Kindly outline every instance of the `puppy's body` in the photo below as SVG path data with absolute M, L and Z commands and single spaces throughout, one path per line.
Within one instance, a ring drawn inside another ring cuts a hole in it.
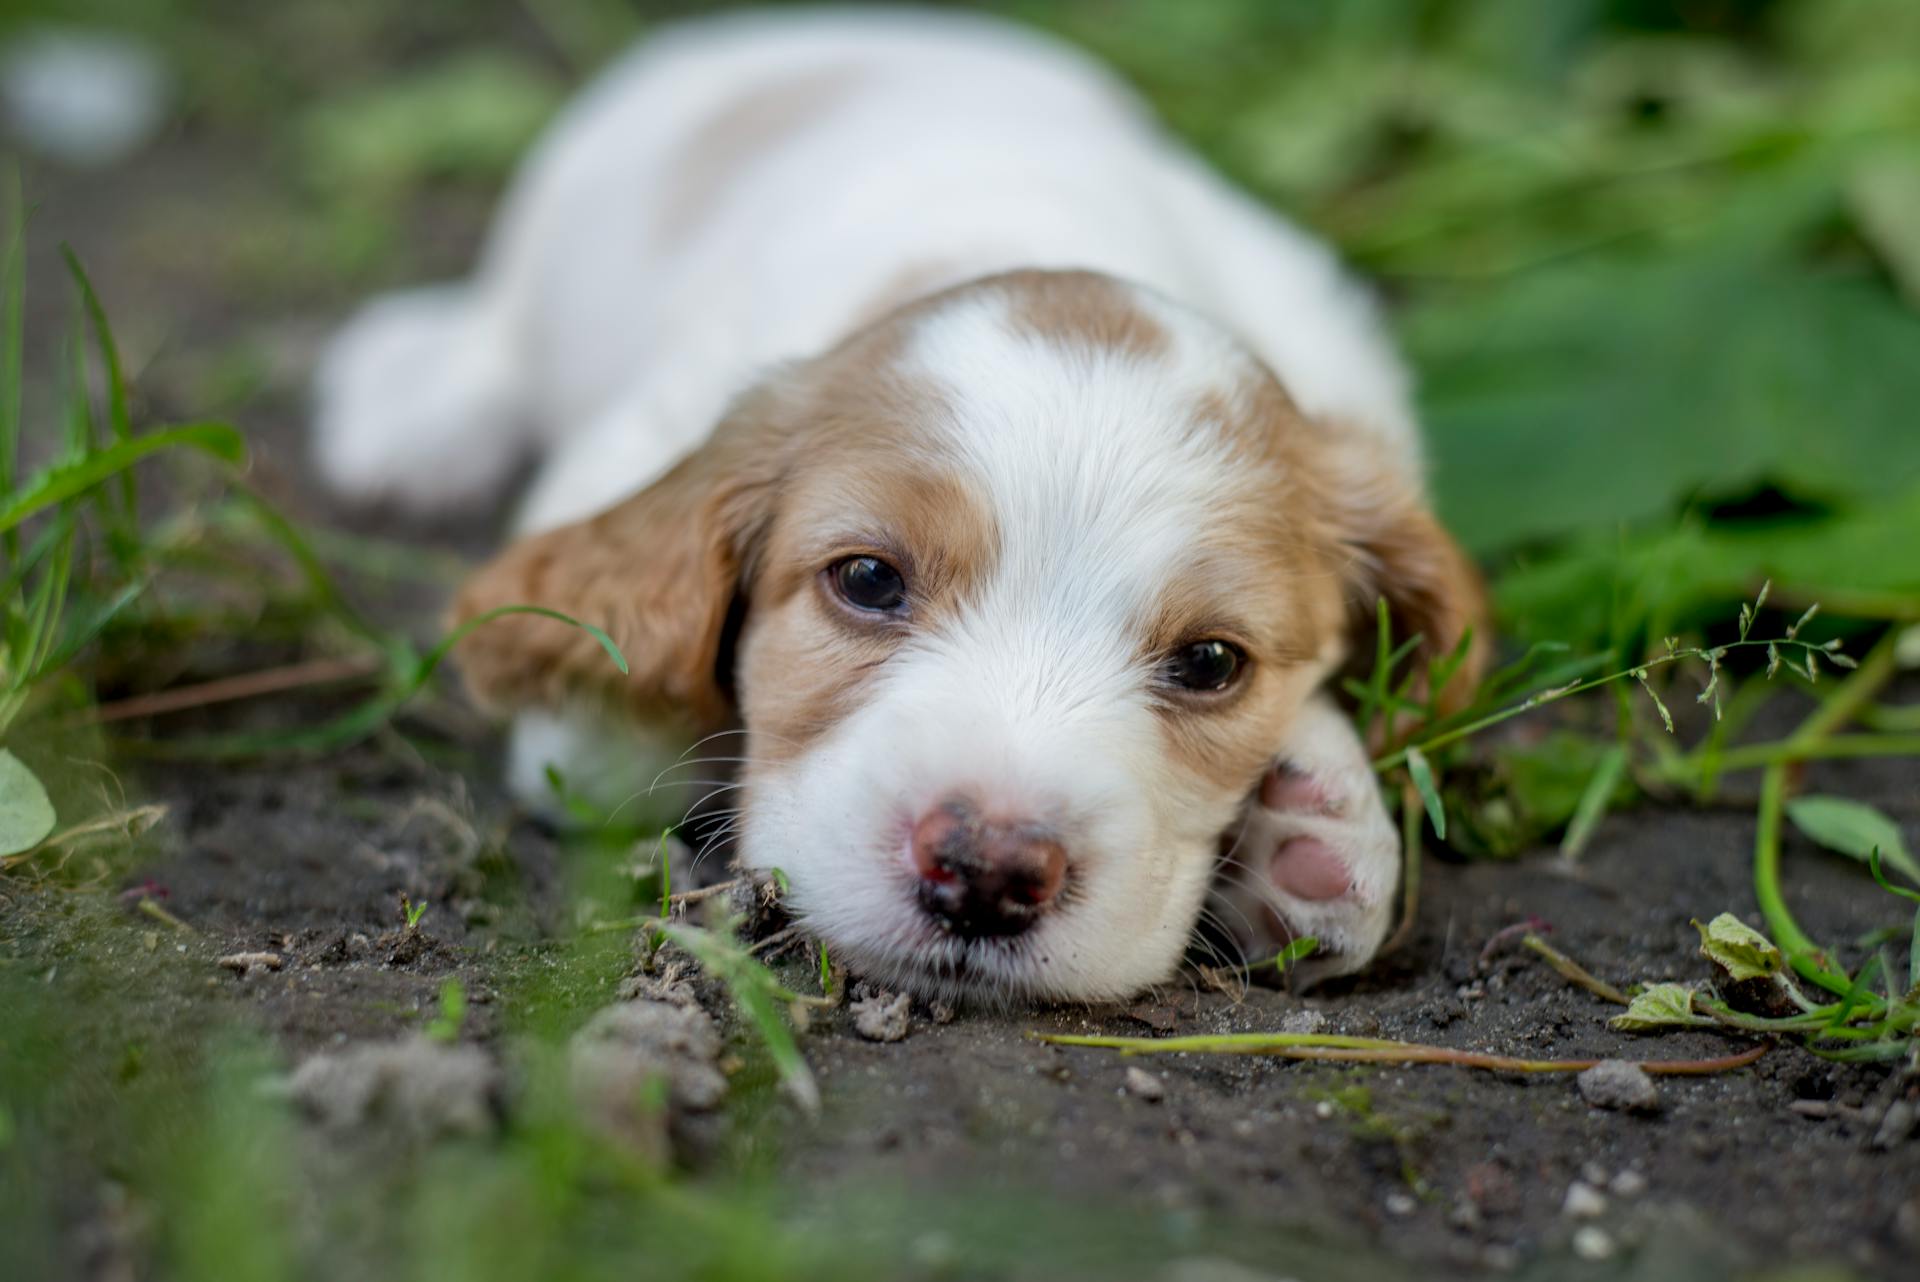
M 426 506 L 459 502 L 497 484 L 530 449 L 548 458 L 518 520 L 522 529 L 545 529 L 596 512 L 652 480 L 705 439 L 727 403 L 773 363 L 816 354 L 901 303 L 971 279 L 1023 268 L 1083 268 L 1145 285 L 1222 323 L 1262 358 L 1301 407 L 1382 435 L 1411 470 L 1418 457 L 1404 374 L 1365 301 L 1327 251 L 1216 178 L 1160 130 L 1131 93 L 1080 53 L 1013 28 L 962 16 L 804 13 L 706 21 L 651 40 L 612 68 L 567 114 L 525 166 L 469 286 L 388 298 L 343 337 L 322 376 L 321 467 L 343 490 Z M 360 357 L 374 347 L 389 353 L 388 369 Z
M 1471 575 L 1424 511 L 1406 378 L 1360 296 L 1325 250 L 1226 187 L 1160 134 L 1128 92 L 1072 50 L 978 19 L 867 13 L 712 21 L 651 41 L 586 94 L 526 166 L 472 284 L 377 302 L 341 335 L 321 372 L 320 464 L 348 492 L 430 507 L 490 494 L 529 450 L 545 457 L 518 521 L 527 537 L 467 592 L 466 613 L 518 600 L 557 605 L 610 627 L 636 660 L 633 682 L 611 683 L 589 643 L 546 621 L 506 620 L 475 636 L 464 662 L 482 697 L 517 712 L 516 782 L 540 792 L 546 764 L 613 766 L 612 792 L 647 786 L 672 748 L 739 718 L 748 732 L 741 857 L 788 872 L 801 913 L 847 958 L 920 987 L 1090 996 L 1122 993 L 1167 975 L 1195 922 L 1223 836 L 1241 855 L 1220 902 L 1252 923 L 1317 933 L 1351 969 L 1384 935 L 1398 852 L 1353 732 L 1317 689 L 1347 653 L 1350 609 L 1384 592 L 1434 645 L 1451 645 L 1477 607 Z M 1012 938 L 978 939 L 918 910 L 952 888 L 921 842 L 936 814 L 971 836 L 1066 861 Z M 1246 675 L 1210 703 L 1167 683 L 1167 656 L 1217 633 L 1243 655 Z M 851 608 L 832 575 L 852 557 L 901 570 L 911 595 L 885 611 Z M 1276 760 L 1306 784 L 1273 785 Z

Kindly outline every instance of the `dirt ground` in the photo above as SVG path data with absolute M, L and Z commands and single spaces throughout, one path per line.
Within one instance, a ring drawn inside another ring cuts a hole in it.
M 1730 909 L 1757 921 L 1749 877 L 1751 807 L 1707 811 L 1644 810 L 1607 820 L 1577 869 L 1541 855 L 1507 864 L 1429 861 L 1418 931 L 1374 974 L 1305 998 L 1260 988 L 1239 999 L 1183 981 L 1128 1007 L 913 1014 L 905 1040 L 878 1044 L 856 1035 L 844 1008 L 818 1018 L 801 1043 L 825 1096 L 817 1120 L 761 1097 L 695 1165 L 698 1179 L 743 1162 L 847 1229 L 907 1243 L 898 1276 L 968 1276 L 969 1238 L 1028 1230 L 1050 1244 L 1003 1271 L 1038 1277 L 1278 1278 L 1771 1276 L 1791 1265 L 1832 1267 L 1832 1276 L 1904 1277 L 1920 1247 L 1920 1142 L 1872 1146 L 1892 1090 L 1886 1071 L 1829 1064 L 1785 1045 L 1725 1077 L 1661 1079 L 1658 1112 L 1640 1115 L 1589 1108 L 1570 1077 L 1485 1074 L 1444 1067 L 1360 1068 L 1183 1055 L 1137 1059 L 1035 1043 L 1028 1032 L 1177 1033 L 1314 1027 L 1540 1057 L 1674 1058 L 1726 1054 L 1744 1045 L 1711 1033 L 1637 1037 L 1608 1030 L 1608 1008 L 1519 949 L 1483 950 L 1502 929 L 1538 917 L 1560 947 L 1612 982 L 1704 978 L 1688 920 Z M 234 1023 L 265 1031 L 283 1063 L 420 1029 L 448 978 L 459 978 L 472 1004 L 461 1037 L 495 1054 L 516 1025 L 515 996 L 551 969 L 581 1010 L 611 1001 L 632 957 L 618 936 L 588 965 L 558 966 L 574 856 L 510 809 L 495 785 L 484 727 L 461 717 L 422 729 L 445 749 L 429 755 L 393 736 L 324 759 L 203 766 L 130 758 L 122 776 L 134 797 L 170 807 L 138 863 L 88 894 L 0 880 L 0 967 L 43 982 L 83 1040 L 105 1050 L 143 1029 L 156 1048 L 188 1045 Z M 38 238 L 74 241 L 131 344 L 152 363 L 143 389 L 162 412 L 196 410 L 179 378 L 204 354 L 245 338 L 268 352 L 264 388 L 236 412 L 253 437 L 261 483 L 300 516 L 473 552 L 486 528 L 426 531 L 330 508 L 309 483 L 299 447 L 300 379 L 314 342 L 347 301 L 320 290 L 256 300 L 195 259 L 189 212 L 246 192 L 247 167 L 181 144 L 123 173 L 36 180 Z M 1793 906 L 1815 937 L 1846 941 L 1893 922 L 1851 864 L 1787 838 Z M 62 1172 L 67 1276 L 143 1276 L 137 1251 L 113 1233 L 85 1150 Z M 1920 839 L 1920 790 L 1904 765 L 1819 767 L 1816 783 L 1882 805 Z M 417 225 L 424 274 L 459 262 L 479 227 L 471 209 Z M 300 706 L 175 717 L 143 732 L 166 738 Z M 131 909 L 117 892 L 151 883 L 191 935 Z M 215 961 L 242 950 L 278 952 L 284 968 L 238 975 Z M 703 989 L 734 1047 L 749 1040 L 734 1015 Z M 37 249 L 38 314 L 59 297 Z M 428 907 L 417 932 L 401 928 L 400 896 Z M 788 982 L 806 984 L 806 959 L 792 959 Z

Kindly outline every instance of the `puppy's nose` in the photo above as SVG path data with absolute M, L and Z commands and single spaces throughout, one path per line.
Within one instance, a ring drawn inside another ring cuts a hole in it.
M 954 798 L 932 809 L 916 823 L 910 840 L 911 858 L 919 877 L 918 898 L 924 909 L 964 937 L 1012 935 L 1027 929 L 1055 899 L 1066 876 L 1066 849 L 1043 825 L 986 819 L 968 802 Z

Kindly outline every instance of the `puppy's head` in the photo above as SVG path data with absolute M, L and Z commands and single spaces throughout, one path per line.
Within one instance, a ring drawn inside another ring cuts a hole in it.
M 589 637 L 545 619 L 511 616 L 472 634 L 460 656 L 471 685 L 500 708 L 596 699 L 697 735 L 739 721 L 748 735 L 739 854 L 746 865 L 783 869 L 799 916 L 860 972 L 927 991 L 1094 998 L 1127 994 L 1170 974 L 1197 918 L 1218 845 L 1308 695 L 1343 661 L 1355 625 L 1382 595 L 1435 652 L 1450 650 L 1481 608 L 1474 571 L 1425 509 L 1413 464 L 1364 431 L 1300 414 L 1270 373 L 1220 330 L 1148 292 L 1086 273 L 1024 273 L 988 279 L 913 303 L 818 359 L 777 374 L 739 402 L 705 447 L 648 489 L 596 518 L 522 541 L 473 579 L 457 607 L 464 616 L 513 602 L 547 605 L 608 628 L 633 664 L 630 679 L 615 673 Z

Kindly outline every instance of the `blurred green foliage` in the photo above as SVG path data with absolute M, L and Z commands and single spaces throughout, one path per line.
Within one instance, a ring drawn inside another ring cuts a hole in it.
M 1498 571 L 1525 564 L 1502 592 L 1509 632 L 1592 645 L 1646 623 L 1604 616 L 1618 598 L 1647 596 L 1668 628 L 1709 618 L 1766 577 L 1855 594 L 1920 594 L 1920 559 L 1860 554 L 1920 539 L 1920 315 L 1920 7 L 1903 0 L 1395 0 L 1002 0 L 982 6 L 1052 29 L 1110 60 L 1222 169 L 1333 241 L 1381 287 L 1421 376 L 1439 501 L 1451 526 Z M 427 189 L 496 186 L 564 92 L 638 33 L 680 14 L 734 6 L 589 0 L 243 5 L 231 0 L 27 0 L 27 10 L 130 27 L 163 47 L 181 75 L 187 127 L 264 146 L 279 168 L 310 276 L 407 276 L 398 212 Z M 1666 577 L 1650 594 L 1624 578 L 1652 560 Z

